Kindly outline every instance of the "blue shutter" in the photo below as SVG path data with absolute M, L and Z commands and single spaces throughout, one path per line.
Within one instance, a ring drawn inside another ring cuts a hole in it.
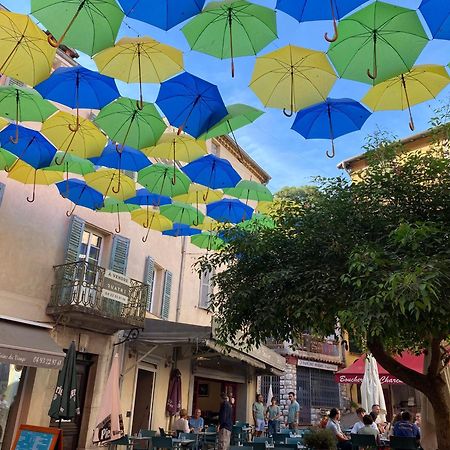
M 151 312 L 151 302 L 153 289 L 154 267 L 154 260 L 152 257 L 148 256 L 146 259 L 145 267 L 144 272 L 144 277 L 143 281 L 148 285 L 147 302 L 147 311 Z
M 165 271 L 164 278 L 163 292 L 162 299 L 161 312 L 161 316 L 162 318 L 167 320 L 169 316 L 170 304 L 171 295 L 172 281 L 172 273 L 169 271 Z
M 80 247 L 82 242 L 83 233 L 85 228 L 85 221 L 77 216 L 72 216 L 71 221 L 69 227 L 69 231 L 66 246 L 65 263 L 73 263 L 79 260 Z
M 4 183 L 0 183 L 0 206 L 1 206 L 3 199 L 4 194 L 6 185 Z
M 118 235 L 114 235 L 109 266 L 109 269 L 121 274 L 126 275 L 129 250 L 130 245 L 130 241 L 128 238 Z

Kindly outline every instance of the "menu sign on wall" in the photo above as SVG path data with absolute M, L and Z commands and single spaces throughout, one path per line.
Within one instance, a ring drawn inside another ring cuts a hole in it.
M 131 282 L 130 278 L 126 276 L 111 270 L 106 270 L 103 282 L 102 297 L 122 303 L 127 304 L 129 299 Z

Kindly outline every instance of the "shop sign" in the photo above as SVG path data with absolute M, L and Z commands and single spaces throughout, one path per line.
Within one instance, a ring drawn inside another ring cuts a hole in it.
M 363 380 L 363 375 L 344 375 L 336 374 L 336 380 L 338 383 L 355 384 L 361 384 Z M 381 384 L 395 385 L 400 384 L 405 384 L 401 380 L 391 375 L 383 375 L 379 377 Z
M 42 367 L 49 368 L 54 368 L 61 369 L 64 360 L 64 356 L 58 356 L 58 357 L 46 354 L 42 354 L 20 349 L 8 348 L 0 348 L 0 362 L 22 366 Z
M 307 360 L 303 360 L 299 359 L 297 364 L 302 367 L 315 368 L 315 369 L 324 370 L 335 372 L 338 370 L 338 366 L 333 364 L 324 363 L 320 362 Z
M 130 278 L 126 276 L 111 270 L 106 270 L 105 273 L 103 282 L 102 297 L 122 303 L 127 304 L 129 299 L 131 282 Z

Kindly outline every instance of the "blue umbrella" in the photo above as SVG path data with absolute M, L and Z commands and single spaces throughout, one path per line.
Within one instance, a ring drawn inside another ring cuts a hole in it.
M 135 196 L 124 201 L 125 204 L 139 205 L 143 206 L 145 205 L 150 206 L 154 206 L 156 207 L 172 203 L 172 201 L 169 197 L 152 193 L 143 187 L 142 189 L 138 189 Z
M 56 184 L 61 196 L 70 200 L 74 203 L 74 207 L 70 212 L 66 212 L 66 216 L 71 216 L 74 211 L 76 206 L 79 205 L 94 210 L 102 208 L 104 203 L 103 194 L 89 186 L 84 181 L 77 179 L 70 179 L 67 181 L 63 181 Z
M 201 232 L 201 230 L 189 227 L 189 225 L 178 223 L 174 223 L 172 229 L 168 230 L 162 232 L 163 235 L 174 236 L 172 237 L 186 236 L 190 236 L 198 234 L 202 233 Z
M 222 199 L 222 200 L 208 204 L 207 207 L 207 215 L 212 218 L 220 222 L 239 223 L 245 220 L 248 220 L 252 217 L 254 209 L 237 199 Z
M 334 139 L 349 133 L 360 129 L 371 114 L 369 110 L 356 101 L 351 99 L 336 99 L 328 98 L 325 101 L 299 111 L 291 128 L 307 139 L 331 139 L 332 143 L 332 153 L 326 152 L 327 156 L 331 158 L 335 155 Z
M 232 166 L 228 160 L 216 157 L 215 155 L 209 154 L 209 155 L 196 159 L 182 168 L 182 170 L 193 182 L 209 187 L 207 188 L 216 189 L 234 187 L 241 180 L 240 176 Z M 208 191 L 204 196 L 205 202 L 207 199 Z
M 152 164 L 148 158 L 140 151 L 128 146 L 117 145 L 116 143 L 110 141 L 104 149 L 100 156 L 89 159 L 96 165 L 122 170 L 126 170 L 136 172 Z
M 57 150 L 41 133 L 35 130 L 11 124 L 0 132 L 0 147 L 18 156 L 16 162 L 20 159 L 36 169 L 44 168 L 50 165 Z M 13 143 L 10 137 L 18 130 L 18 139 L 17 144 Z M 9 172 L 15 163 L 10 168 L 4 169 Z
M 443 39 L 450 40 L 450 2 L 447 0 L 423 0 L 420 5 L 419 9 L 425 19 L 433 37 L 437 39 Z
M 126 16 L 138 20 L 145 22 L 162 29 L 166 31 L 189 18 L 201 12 L 201 11 L 206 0 L 156 0 L 150 6 L 148 0 L 118 0 Z
M 337 25 L 337 21 L 361 5 L 367 2 L 368 0 L 287 0 L 277 0 L 276 9 L 283 11 L 300 22 L 324 20 L 333 20 L 334 34 L 332 38 L 328 38 L 328 33 L 325 33 L 325 38 L 328 42 L 332 42 L 336 41 L 338 36 Z
M 77 110 L 77 128 L 79 125 L 79 108 L 98 109 L 102 108 L 120 96 L 114 79 L 94 71 L 92 71 L 81 66 L 74 67 L 60 67 L 53 72 L 51 76 L 36 86 L 35 88 L 45 99 L 52 100 Z
M 228 113 L 220 94 L 217 86 L 186 72 L 162 83 L 160 89 L 156 102 L 172 125 L 179 127 L 178 134 L 184 131 L 197 138 L 225 117 Z

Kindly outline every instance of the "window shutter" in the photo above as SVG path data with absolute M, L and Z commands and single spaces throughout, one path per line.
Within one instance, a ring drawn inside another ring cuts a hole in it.
M 152 257 L 148 256 L 146 259 L 144 274 L 144 280 L 142 281 L 148 285 L 147 302 L 147 311 L 151 312 L 151 308 L 152 306 L 151 304 L 153 288 L 154 272 L 154 260 Z
M 3 199 L 4 194 L 6 185 L 4 183 L 0 183 L 0 206 L 1 206 Z
M 7 86 L 15 86 L 24 87 L 25 85 L 26 84 L 18 80 L 11 77 L 9 77 L 8 81 L 6 83 Z
M 164 278 L 163 292 L 161 310 L 161 316 L 162 318 L 167 320 L 169 316 L 170 304 L 171 295 L 172 281 L 172 273 L 169 271 L 165 271 Z
M 130 241 L 128 238 L 118 235 L 114 235 L 112 247 L 110 260 L 109 269 L 126 276 L 127 267 L 127 263 L 129 251 Z
M 65 263 L 73 263 L 79 261 L 79 254 L 84 230 L 85 226 L 85 221 L 77 216 L 73 216 L 70 223 L 68 236 L 66 246 L 66 250 Z
M 205 271 L 201 273 L 200 282 L 200 290 L 199 307 L 202 308 L 206 309 L 209 307 L 211 290 L 211 272 Z

